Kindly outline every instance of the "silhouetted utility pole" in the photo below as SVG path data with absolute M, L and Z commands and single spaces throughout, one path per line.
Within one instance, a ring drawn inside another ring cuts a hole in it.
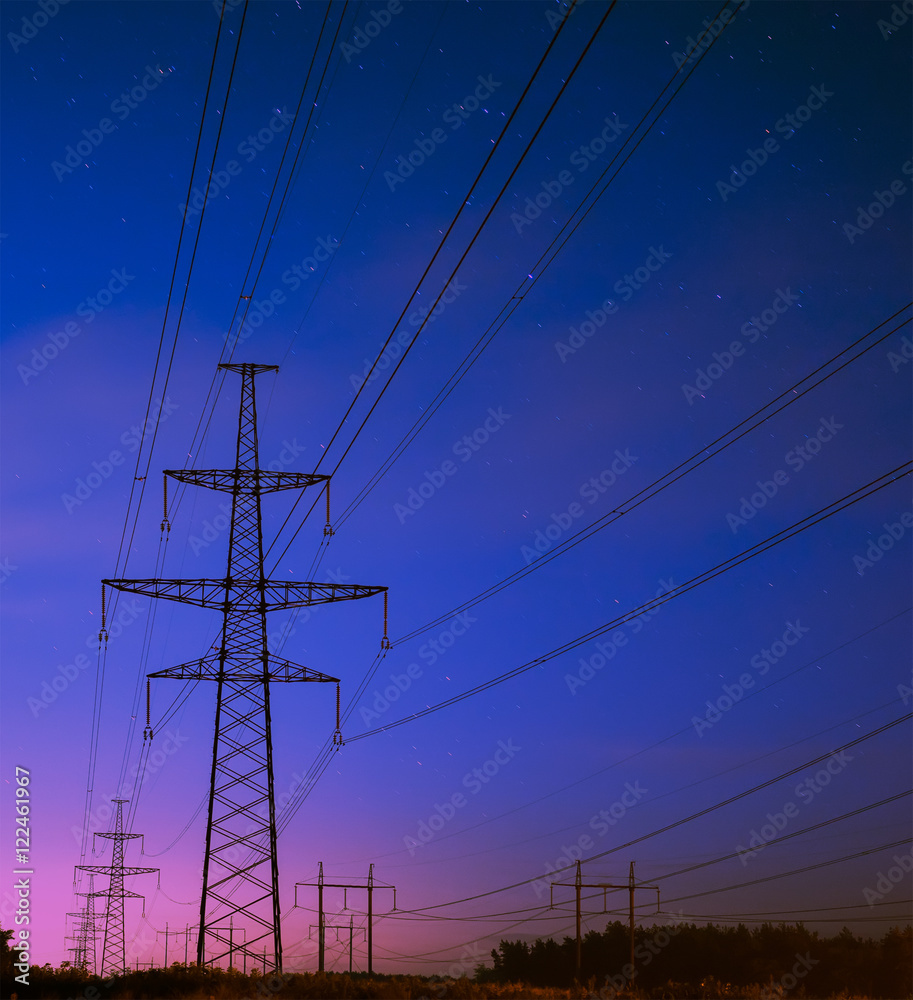
M 309 931 L 317 928 L 324 933 L 324 940 L 326 930 L 331 930 L 336 932 L 336 941 L 340 941 L 340 932 L 344 931 L 348 931 L 348 970 L 351 974 L 353 970 L 353 947 L 354 935 L 356 931 L 365 934 L 365 928 L 354 928 L 354 916 L 350 914 L 350 920 L 348 925 L 324 924 L 310 924 Z M 323 971 L 322 967 L 319 971 Z
M 365 889 L 367 893 L 367 972 L 373 972 L 373 892 L 377 889 L 391 889 L 393 893 L 393 911 L 396 911 L 396 887 L 391 885 L 375 883 L 373 874 L 374 864 L 370 864 L 366 885 L 361 885 L 350 883 L 328 883 L 324 881 L 322 862 L 320 862 L 317 883 L 295 883 L 296 898 L 295 903 L 297 907 L 297 888 L 301 886 L 318 887 L 318 971 L 325 971 L 325 931 L 326 927 L 324 915 L 323 894 L 324 888 L 342 888 L 344 892 L 344 902 L 343 909 L 347 909 L 347 891 L 354 889 Z M 350 964 L 351 962 L 351 940 L 350 942 Z
M 185 931 L 181 931 L 177 930 L 173 931 L 169 931 L 169 924 L 166 920 L 166 927 L 164 931 L 156 931 L 156 939 L 161 934 L 165 935 L 164 956 L 164 968 L 168 969 L 168 938 L 172 936 L 176 937 L 185 935 Z M 186 963 L 186 951 L 185 953 L 185 965 Z
M 93 875 L 106 875 L 110 878 L 108 890 L 93 893 L 93 895 L 107 898 L 102 968 L 102 975 L 120 974 L 126 970 L 126 947 L 124 927 L 124 898 L 144 898 L 138 894 L 124 888 L 124 877 L 159 872 L 157 868 L 124 867 L 125 840 L 142 838 L 143 834 L 124 833 L 122 805 L 130 800 L 114 799 L 116 806 L 115 826 L 113 831 L 93 835 L 113 841 L 112 865 L 108 866 L 77 865 L 77 869 Z
M 276 365 L 220 364 L 219 369 L 239 374 L 242 379 L 235 468 L 165 470 L 165 477 L 232 495 L 232 508 L 226 574 L 221 579 L 115 579 L 102 582 L 121 590 L 221 611 L 223 632 L 218 647 L 201 658 L 148 675 L 154 677 L 217 682 L 216 710 L 197 952 L 199 965 L 233 959 L 236 950 L 258 962 L 264 945 L 272 953 L 272 969 L 282 970 L 278 854 L 269 684 L 279 682 L 338 682 L 338 679 L 275 656 L 268 649 L 267 612 L 385 594 L 387 587 L 270 579 L 265 576 L 260 497 L 264 494 L 319 485 L 329 491 L 329 475 L 267 470 L 259 468 L 255 376 L 279 370 Z M 216 926 L 233 917 L 231 938 Z M 247 932 L 241 945 L 235 946 L 233 935 L 243 926 Z M 342 744 L 338 717 L 335 744 Z M 211 957 L 206 958 L 207 942 L 213 945 Z M 166 515 L 161 528 L 170 527 Z M 333 533 L 328 522 L 325 534 Z
M 634 894 L 637 889 L 655 889 L 657 893 L 657 911 L 659 910 L 660 892 L 658 886 L 636 885 L 634 877 L 634 862 L 630 862 L 629 880 L 626 885 L 603 883 L 582 883 L 581 862 L 577 860 L 575 881 L 571 883 L 552 883 L 552 886 L 566 886 L 576 888 L 576 944 L 575 973 L 577 980 L 581 978 L 582 953 L 581 938 L 581 889 L 586 888 L 602 888 L 604 897 L 604 912 L 606 912 L 605 898 L 607 890 L 629 889 L 630 963 L 633 977 L 635 967 L 634 960 Z M 550 889 L 550 909 L 553 908 L 553 889 Z

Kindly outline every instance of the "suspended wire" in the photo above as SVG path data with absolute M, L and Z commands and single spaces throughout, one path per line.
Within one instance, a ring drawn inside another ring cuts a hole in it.
M 125 544 L 130 511 L 137 482 L 143 482 L 140 491 L 140 504 L 145 486 L 145 476 L 141 480 L 138 475 L 148 421 L 153 401 L 158 367 L 163 347 L 168 314 L 175 285 L 180 254 L 186 223 L 186 216 L 182 216 L 181 224 L 163 322 L 143 427 L 143 439 L 140 443 L 121 536 L 115 566 L 119 567 Z M 100 655 L 96 676 L 96 685 L 90 741 L 89 762 L 82 842 L 80 850 L 80 860 L 85 858 L 86 844 L 91 808 L 96 762 L 98 731 L 103 693 L 104 671 L 104 662 Z M 212 87 L 221 31 L 222 19 L 220 15 L 204 100 L 203 108 L 188 186 L 187 199 L 190 199 L 194 175 L 202 141 L 204 125 Z M 126 572 L 126 557 L 123 565 Z M 81 881 L 81 872 L 77 878 Z
M 897 841 L 881 844 L 876 847 L 866 849 L 836 858 L 801 867 L 787 872 L 782 872 L 745 882 L 716 888 L 665 900 L 664 905 L 682 901 L 716 894 L 780 879 L 839 864 L 888 849 L 904 846 L 912 841 L 908 838 Z M 491 934 L 484 934 L 463 945 L 453 945 L 454 948 L 461 947 L 489 938 Z M 601 893 L 589 894 L 582 898 L 591 899 L 598 898 Z M 398 914 L 394 916 L 392 915 L 387 919 L 405 919 L 402 915 Z M 530 908 L 529 912 L 542 912 L 542 907 Z M 514 927 L 527 921 L 519 920 Z M 418 913 L 422 910 L 405 911 L 405 912 Z M 471 920 L 477 919 L 471 916 L 463 919 Z M 433 952 L 428 952 L 423 955 L 436 954 Z M 452 904 L 439 904 L 443 905 L 454 905 Z M 505 931 L 511 929 L 505 927 Z M 589 914 L 590 917 L 596 914 Z
M 736 851 L 726 855 L 686 867 L 670 873 L 654 876 L 657 882 L 685 874 L 719 863 L 741 857 L 745 853 L 752 854 L 780 844 L 790 839 L 804 835 L 845 820 L 913 795 L 913 788 L 882 799 L 805 828 L 783 835 L 765 843 L 756 849 L 750 850 Z
M 438 20 L 430 35 L 422 57 L 404 94 L 403 99 L 376 157 L 372 168 L 368 175 L 354 206 L 343 229 L 339 244 L 343 243 L 354 218 L 362 204 L 367 190 L 375 174 L 395 128 L 404 110 L 439 29 L 447 8 L 447 3 L 441 3 Z M 301 320 L 290 341 L 283 358 L 284 363 L 292 349 L 295 342 L 302 329 L 324 283 L 337 259 L 335 254 L 321 275 L 310 301 Z
M 483 163 L 422 274 L 416 283 L 377 357 L 355 394 L 315 467 L 317 471 L 343 428 L 362 393 L 371 380 L 372 375 L 409 308 L 412 301 L 445 246 L 446 242 L 468 204 L 483 175 L 534 82 L 551 50 L 560 36 L 566 24 L 566 19 L 557 29 Z M 434 305 L 403 352 L 366 416 L 334 469 L 337 470 L 381 399 L 420 334 L 456 272 L 463 262 L 511 180 L 516 173 L 557 103 L 614 7 L 617 0 L 613 0 L 609 7 L 537 128 L 530 143 L 525 148 L 506 182 L 482 222 L 477 228 L 466 249 L 435 301 Z M 276 561 L 281 561 L 303 525 L 303 520 Z M 269 554 L 291 516 L 291 511 L 267 553 Z M 572 8 L 577 1 L 573 0 Z
M 900 466 L 775 534 L 660 596 L 567 643 L 548 653 L 439 703 L 390 723 L 347 738 L 350 743 L 397 727 L 458 703 L 544 663 L 618 626 L 683 594 L 756 556 L 896 481 L 892 478 L 876 486 L 880 480 L 898 473 L 905 466 Z M 329 763 L 326 744 L 314 767 L 314 776 L 311 782 L 297 789 L 281 814 L 277 825 L 282 829 L 286 827 Z M 359 688 L 363 690 L 367 682 L 367 678 Z
M 819 763 L 830 759 L 834 755 L 882 734 L 912 719 L 913 713 L 907 713 L 824 754 L 820 755 L 736 794 L 641 836 L 581 860 L 588 864 L 667 832 L 716 811 Z M 459 899 L 424 907 L 401 911 L 416 914 L 494 895 L 530 884 L 539 880 L 539 875 L 510 884 Z M 551 875 L 574 869 L 574 864 L 554 869 Z
M 876 853 L 880 851 L 905 846 L 911 842 L 909 836 L 899 840 L 882 844 L 837 858 L 744 882 L 677 897 L 665 901 L 666 905 L 677 902 L 707 896 L 760 884 L 812 871 Z
M 144 476 L 138 476 L 142 458 L 148 420 L 155 392 L 155 386 L 163 349 L 169 311 L 175 283 L 186 219 L 186 213 L 182 219 L 177 250 L 166 305 L 143 427 L 143 436 L 137 454 L 134 479 L 131 485 L 124 525 L 115 565 L 115 573 L 125 572 L 139 520 L 139 515 L 158 431 L 160 411 L 156 414 L 147 456 Z M 173 340 L 161 392 L 164 399 L 172 369 L 179 333 L 203 222 L 204 205 L 193 246 Z M 207 195 L 211 181 L 241 41 L 248 4 L 246 0 L 235 45 L 235 49 L 221 114 L 206 187 Z M 188 190 L 189 199 L 201 143 L 221 32 L 222 20 L 221 14 L 213 55 Z M 139 497 L 128 544 L 126 542 L 131 507 L 137 482 L 141 483 Z M 90 752 L 90 786 L 93 781 L 96 762 L 97 738 Z M 85 839 L 91 807 L 92 788 L 87 791 Z M 119 569 L 123 555 L 123 569 Z M 221 8 L 224 14 L 225 0 Z
M 186 213 L 182 213 L 178 242 L 172 271 L 147 404 L 142 437 L 137 453 L 133 479 L 130 489 L 126 514 L 114 570 L 119 576 L 122 554 L 124 558 L 123 571 L 125 572 L 139 513 L 137 509 L 131 534 L 131 544 L 124 553 L 130 513 L 137 481 L 141 483 L 138 507 L 141 506 L 147 477 L 138 477 L 144 448 L 147 426 L 154 398 L 155 388 L 164 345 L 168 318 L 177 278 L 177 272 L 187 219 Z M 218 52 L 226 0 L 222 0 L 222 4 L 204 100 L 200 123 L 188 185 L 185 204 L 190 201 L 209 103 Z M 224 118 L 226 100 L 223 104 L 220 120 Z M 189 284 L 192 262 L 186 279 Z M 240 44 L 240 30 L 235 48 Z M 154 441 L 154 437 L 150 447 L 150 460 Z M 211 175 L 207 185 L 208 194 Z M 158 426 L 158 415 L 156 421 L 156 431 Z M 245 0 L 245 15 L 247 5 Z
M 506 811 L 436 838 L 437 844 L 454 837 L 460 837 L 474 830 L 505 818 L 588 781 L 649 752 L 694 729 L 693 723 L 592 773 Z M 901 699 L 894 699 L 842 722 L 745 762 L 694 782 L 689 785 L 655 797 L 653 801 L 677 793 L 744 767 L 829 732 L 849 722 L 858 720 L 897 703 Z M 801 666 L 764 686 L 756 689 L 738 701 L 738 705 L 807 669 L 912 610 L 910 607 L 811 660 Z M 441 859 L 447 863 L 515 847 L 578 828 L 579 824 L 574 824 L 505 845 L 496 845 L 470 854 Z M 406 847 L 383 855 L 372 853 L 371 858 L 354 859 L 358 861 L 391 857 L 405 853 Z M 408 867 L 424 864 L 441 863 L 437 861 L 418 862 L 411 861 Z
M 485 691 L 549 661 L 647 612 L 651 611 L 755 557 L 897 481 L 913 471 L 913 462 L 908 461 L 789 526 L 659 596 L 565 643 L 551 651 L 436 704 L 389 723 L 350 737 L 348 743 L 384 732 L 439 711 Z
M 640 137 L 614 173 L 574 226 L 565 234 L 577 214 L 634 137 L 669 88 L 681 73 L 682 66 L 676 71 L 627 137 L 566 222 L 526 274 L 514 292 L 470 350 L 455 371 L 430 403 L 422 409 L 422 413 L 367 483 L 343 512 L 339 522 L 341 526 L 370 493 L 449 396 L 545 272 L 601 198 L 609 186 L 660 118 L 721 35 L 724 28 L 709 43 L 688 71 L 675 91 Z M 700 37 L 699 48 L 709 30 L 709 26 Z M 719 13 L 728 5 L 724 3 Z
M 702 465 L 794 402 L 911 322 L 909 317 L 904 320 L 840 365 L 803 388 L 798 388 L 895 319 L 913 304 L 909 303 L 764 405 L 620 504 L 613 510 L 559 542 L 552 550 L 456 607 L 393 641 L 394 646 L 404 643 L 445 622 L 455 615 L 478 604 L 562 555 L 595 533 L 638 507 Z
M 794 742 L 716 773 L 659 796 L 654 797 L 653 801 L 688 790 L 700 784 L 720 778 L 732 772 L 757 763 L 785 750 L 791 749 L 809 740 L 818 738 L 834 730 L 895 705 L 900 699 L 893 700 L 819 731 Z M 663 743 L 667 742 L 667 738 L 611 764 L 566 786 L 562 787 L 500 815 L 447 835 L 438 839 L 442 840 L 461 835 L 486 824 L 515 813 L 527 807 L 568 789 L 592 779 L 621 764 L 625 763 Z M 291 810 L 293 815 L 302 803 L 295 801 L 294 795 L 279 818 L 283 820 L 282 829 L 286 826 L 291 817 L 284 814 L 287 810 Z M 403 851 L 396 851 L 379 857 L 387 857 L 393 854 L 399 854 Z M 506 849 L 519 845 L 515 844 L 493 849 Z M 519 843 L 525 843 L 542 838 L 535 837 Z M 451 858 L 444 861 L 460 860 Z M 476 853 L 488 853 L 486 851 Z M 553 831 L 559 833 L 564 831 Z M 552 834 L 541 835 L 548 836 Z
M 280 163 L 276 179 L 274 183 L 266 210 L 257 239 L 257 243 L 255 243 L 254 254 L 256 256 L 256 246 L 260 239 L 272 201 L 279 179 L 286 154 L 289 148 L 289 143 L 291 142 L 293 130 L 290 130 L 281 162 Z M 136 789 L 138 784 L 140 788 L 144 777 L 146 762 L 149 754 L 141 755 L 141 759 L 134 785 L 134 798 L 132 802 L 129 817 L 130 826 L 128 828 L 132 828 L 132 823 L 136 814 L 137 800 Z M 119 787 L 123 787 L 123 778 L 127 763 L 129 750 L 133 738 L 135 726 L 135 720 L 136 708 L 135 708 L 133 718 L 130 726 L 122 763 L 121 775 L 119 783 Z M 320 41 L 323 35 L 323 31 L 327 21 L 330 5 L 328 4 L 326 13 L 324 18 L 324 22 L 317 43 L 311 63 L 311 68 L 313 66 L 316 55 L 320 45 Z M 167 478 L 166 476 L 165 495 L 165 512 L 162 524 L 163 532 L 164 533 L 166 526 L 170 533 L 170 523 L 168 523 L 167 490 Z M 240 33 L 243 29 L 244 21 L 242 17 L 241 27 L 236 45 L 234 61 L 232 65 L 232 74 L 233 74 L 238 55 L 240 44 Z M 310 76 L 310 69 L 309 69 L 305 83 L 302 89 L 298 104 L 298 109 L 296 109 L 296 117 L 301 106 Z M 219 144 L 219 140 L 221 135 L 221 123 L 224 122 L 224 112 L 220 121 L 219 133 L 216 140 L 216 148 L 213 155 L 213 162 L 212 166 L 214 166 L 216 156 Z M 147 641 L 144 644 L 144 659 L 147 663 L 150 650 L 150 643 Z M 139 671 L 137 683 L 137 690 L 134 701 L 134 708 L 136 705 L 136 701 L 139 696 L 139 682 L 143 671 Z M 228 89 L 226 93 L 226 99 L 223 105 L 223 113 L 227 102 L 228 94 L 230 93 L 231 85 L 231 76 L 229 79 Z M 147 621 L 147 640 L 150 638 L 150 634 L 151 628 L 154 622 L 150 621 Z M 263 266 L 269 246 L 267 246 L 257 277 L 259 278 L 259 273 L 262 272 Z M 305 135 L 312 116 L 314 105 L 312 105 L 311 113 L 308 117 L 307 123 L 305 127 Z M 203 220 L 202 214 L 201 212 L 200 225 L 197 235 L 197 242 L 198 242 Z M 161 725 L 165 725 L 173 713 L 171 711 L 162 722 Z M 289 186 L 287 183 L 282 201 L 284 201 L 289 191 Z M 157 557 L 156 562 L 156 576 L 160 571 L 159 560 Z M 186 687 L 183 690 L 187 692 L 184 699 L 181 699 L 181 705 L 192 690 L 192 687 L 189 692 Z M 178 319 L 178 328 L 179 330 L 181 317 L 183 314 L 183 303 L 182 301 L 181 313 Z M 248 275 L 250 272 L 250 266 L 252 265 L 254 257 L 252 255 L 251 263 L 248 268 Z M 185 286 L 184 300 L 186 303 L 187 286 Z M 198 432 L 202 421 L 202 415 L 200 422 L 198 422 L 197 430 Z M 332 52 L 335 48 L 335 38 L 333 44 L 330 50 Z M 197 243 L 195 241 L 194 248 L 194 257 L 195 255 Z M 193 259 L 192 257 L 190 268 L 192 271 L 193 263 Z M 171 366 L 169 365 L 168 371 L 170 375 Z M 162 553 L 162 563 L 164 560 L 164 553 Z M 175 335 L 175 344 L 176 346 L 177 333 Z M 223 344 L 223 354 L 224 356 L 225 347 Z M 172 350 L 172 361 L 174 354 L 174 350 Z M 280 211 L 281 213 L 282 203 L 280 203 Z M 245 16 L 247 7 L 245 3 Z M 273 230 L 273 235 L 275 232 L 275 224 Z M 154 436 L 153 438 L 152 444 L 154 447 Z M 339 29 L 337 27 L 337 39 Z M 196 440 L 196 432 L 193 439 Z M 248 308 L 250 299 L 248 297 Z M 155 613 L 155 607 L 153 613 L 153 618 Z M 207 186 L 207 196 L 208 194 L 208 184 Z M 151 452 L 149 461 L 151 462 Z M 211 176 L 212 169 L 210 169 L 210 174 Z M 210 421 L 212 415 L 210 412 Z M 207 430 L 209 425 L 207 421 Z M 321 84 L 323 78 L 321 76 Z M 301 151 L 299 147 L 299 155 Z M 189 276 L 188 278 L 188 286 L 189 284 Z M 166 320 L 167 318 L 167 310 L 166 312 Z M 166 386 L 167 384 L 167 376 L 166 378 Z M 166 545 L 167 543 L 167 535 L 166 537 Z M 272 234 L 269 238 L 272 239 Z M 205 203 L 204 205 L 204 212 L 205 210 Z M 245 276 L 245 283 L 247 279 Z M 213 406 L 215 405 L 215 400 Z
M 273 240 L 293 183 L 296 168 L 303 151 L 305 156 L 311 145 L 308 136 L 313 116 L 317 107 L 316 97 L 320 92 L 333 55 L 348 5 L 348 0 L 344 1 L 342 13 L 337 24 L 336 33 L 329 49 L 315 93 L 315 99 L 311 104 L 302 134 L 302 138 L 291 167 L 272 228 L 261 258 L 260 264 L 249 295 L 241 299 L 247 302 L 238 330 L 238 334 L 229 354 L 232 355 L 237 344 L 259 281 L 266 263 Z M 241 288 L 245 285 L 259 245 L 292 136 L 291 129 L 255 243 L 250 265 Z M 328 2 L 321 30 L 301 93 L 296 111 L 296 119 L 301 107 L 323 34 L 329 18 L 331 2 Z M 337 65 L 341 56 L 341 52 L 337 57 Z
M 263 216 L 260 227 L 241 287 L 246 285 L 255 261 L 258 247 L 266 221 L 269 215 L 274 194 L 280 178 L 284 162 L 293 138 L 295 125 L 317 56 L 329 15 L 331 0 L 329 0 L 327 7 L 301 91 L 295 113 L 295 119 L 287 137 L 278 169 Z M 224 385 L 226 373 L 216 368 L 211 380 L 191 442 L 188 454 L 193 455 L 203 446 L 203 440 L 209 432 L 217 403 Z M 234 325 L 241 302 L 246 298 L 241 295 L 236 303 L 228 328 L 229 333 Z M 226 336 L 219 357 L 220 364 L 223 360 L 231 336 Z M 183 484 L 177 484 L 179 500 L 183 495 Z M 307 127 L 306 125 L 300 142 L 304 143 Z M 229 359 L 234 351 L 235 343 L 229 354 Z M 264 258 L 269 249 L 269 242 L 264 253 Z M 246 319 L 246 308 L 241 326 Z M 270 239 L 275 235 L 275 225 Z M 283 200 L 289 192 L 287 187 Z

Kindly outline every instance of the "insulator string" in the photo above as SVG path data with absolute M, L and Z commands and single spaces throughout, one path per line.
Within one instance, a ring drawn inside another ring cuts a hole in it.
M 331 524 L 330 503 L 330 478 L 327 478 L 326 483 L 326 524 L 324 528 L 324 535 L 329 538 L 335 534 Z
M 336 727 L 333 736 L 332 743 L 338 751 L 343 744 L 340 721 L 340 685 L 337 681 L 336 688 Z
M 161 523 L 161 530 L 170 532 L 171 526 L 168 517 L 168 488 L 167 490 L 168 479 L 167 475 L 163 475 L 163 519 Z
M 100 647 L 103 642 L 106 648 L 109 636 L 106 626 L 106 598 L 105 585 L 102 583 L 101 598 L 101 627 L 98 636 Z
M 392 647 L 388 637 L 388 591 L 385 589 L 383 594 L 384 598 L 384 611 L 383 634 L 381 642 L 381 648 L 385 650 L 391 649 Z

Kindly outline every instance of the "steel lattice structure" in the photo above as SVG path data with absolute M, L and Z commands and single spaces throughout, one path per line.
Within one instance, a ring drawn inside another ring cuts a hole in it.
M 76 918 L 79 922 L 74 928 L 77 945 L 75 949 L 74 966 L 91 974 L 96 974 L 96 950 L 97 920 L 95 910 L 95 897 L 100 894 L 95 892 L 94 883 L 95 875 L 89 875 L 89 891 L 85 893 L 77 892 L 76 895 L 86 896 L 86 903 L 84 909 L 67 915 Z
M 269 580 L 264 576 L 261 513 L 262 494 L 329 483 L 329 476 L 259 469 L 255 375 L 279 370 L 277 366 L 257 364 L 221 364 L 218 368 L 242 375 L 235 469 L 225 470 L 165 470 L 165 475 L 181 482 L 232 494 L 232 510 L 227 568 L 225 579 L 115 579 L 102 582 L 122 590 L 223 611 L 221 643 L 212 654 L 148 675 L 176 679 L 214 680 L 218 686 L 197 957 L 199 965 L 243 957 L 262 962 L 263 948 L 272 946 L 274 970 L 282 970 L 276 824 L 269 682 L 339 682 L 335 678 L 269 654 L 265 616 L 271 611 L 385 594 L 386 587 Z M 226 929 L 244 927 L 244 940 L 239 945 Z
M 114 799 L 117 808 L 113 831 L 93 834 L 95 836 L 112 840 L 112 864 L 108 866 L 78 865 L 77 869 L 92 875 L 105 875 L 109 877 L 109 885 L 107 890 L 92 893 L 92 897 L 107 897 L 102 966 L 102 975 L 120 974 L 127 971 L 124 923 L 124 898 L 144 898 L 140 895 L 124 888 L 124 878 L 141 874 L 158 873 L 158 868 L 124 867 L 125 840 L 141 838 L 143 834 L 124 833 L 122 805 L 129 800 Z

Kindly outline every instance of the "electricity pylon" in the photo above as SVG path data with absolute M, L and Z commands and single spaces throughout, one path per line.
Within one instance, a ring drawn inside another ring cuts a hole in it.
M 140 867 L 124 867 L 125 840 L 142 838 L 143 834 L 124 833 L 122 805 L 129 800 L 113 799 L 117 807 L 114 830 L 109 832 L 95 833 L 94 836 L 112 840 L 112 865 L 105 866 L 78 865 L 77 868 L 91 875 L 106 875 L 110 878 L 108 890 L 93 892 L 93 897 L 107 897 L 102 967 L 102 975 L 120 974 L 126 971 L 126 946 L 124 928 L 124 898 L 143 898 L 140 894 L 124 889 L 124 878 L 141 874 L 157 873 L 159 869 Z
M 81 921 L 74 928 L 76 934 L 77 946 L 75 950 L 74 966 L 92 974 L 96 973 L 96 937 L 98 928 L 95 910 L 95 898 L 97 894 L 94 887 L 94 875 L 89 874 L 89 891 L 84 893 L 78 891 L 75 895 L 86 896 L 86 902 L 85 907 L 76 913 L 67 914 Z
M 269 682 L 339 682 L 336 678 L 272 655 L 268 650 L 266 616 L 271 611 L 385 594 L 387 587 L 273 580 L 264 576 L 261 501 L 262 494 L 329 483 L 330 476 L 259 469 L 255 375 L 279 370 L 277 366 L 257 364 L 221 364 L 218 368 L 242 375 L 235 469 L 223 470 L 165 470 L 165 475 L 184 483 L 222 491 L 233 496 L 227 570 L 223 579 L 182 579 L 106 580 L 102 583 L 122 590 L 223 611 L 221 644 L 204 657 L 148 675 L 183 680 L 211 680 L 218 685 L 197 956 L 198 965 L 239 957 L 260 961 L 265 945 L 272 948 L 274 970 L 282 969 L 276 821 Z M 244 928 L 243 944 L 239 944 L 225 927 Z M 213 944 L 212 954 L 206 958 L 207 940 Z

